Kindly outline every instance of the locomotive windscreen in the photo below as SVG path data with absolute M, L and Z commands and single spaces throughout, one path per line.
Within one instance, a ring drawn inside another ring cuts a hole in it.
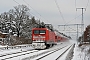
M 34 30 L 34 34 L 45 34 L 46 32 L 46 30 Z
M 1 42 L 3 40 L 1 39 L 0 39 Z

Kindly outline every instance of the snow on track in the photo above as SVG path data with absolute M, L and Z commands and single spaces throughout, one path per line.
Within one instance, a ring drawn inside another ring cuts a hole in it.
M 67 48 L 69 48 L 71 45 L 70 43 L 67 44 L 67 43 L 64 42 L 64 43 L 58 45 L 52 48 L 44 50 L 43 52 L 39 51 L 40 53 L 37 53 L 33 55 L 33 56 L 30 54 L 28 57 L 25 58 L 22 58 L 21 60 L 39 60 L 39 59 L 44 60 L 40 58 L 44 58 L 45 56 L 49 56 L 49 54 L 51 55 L 53 53 L 60 50 L 63 50 L 65 52 Z M 49 58 L 49 60 L 52 60 L 52 59 L 50 59 L 50 57 L 48 57 Z M 61 54 L 64 53 L 61 51 Z M 56 55 L 52 55 L 57 57 Z M 56 54 L 60 56 L 59 54 Z M 68 46 L 67 48 L 65 47 Z M 47 60 L 47 58 L 45 60 Z M 65 49 L 65 50 L 64 50 Z M 52 57 L 52 56 L 51 56 Z
M 69 46 L 67 48 L 70 47 L 71 43 L 69 42 L 61 42 L 56 45 L 48 49 L 42 50 L 35 50 L 29 51 L 33 48 L 28 47 L 16 49 L 14 49 L 2 50 L 2 53 L 0 53 L 0 60 L 4 59 L 5 60 L 35 60 L 41 57 L 42 56 L 43 56 L 50 53 L 54 52 L 56 53 L 53 53 L 57 55 L 54 55 L 54 56 L 58 57 L 56 56 L 61 56 L 59 55 L 63 52 L 61 51 L 61 52 L 60 54 L 58 48 L 59 49 L 63 50 L 64 52 L 66 48 L 66 47 L 64 46 Z M 51 55 L 52 57 L 53 55 L 52 53 Z M 56 50 L 57 52 L 54 51 Z M 48 56 L 50 57 L 49 54 Z M 65 48 L 64 49 L 64 47 L 65 47 Z M 43 57 L 43 59 L 44 59 L 44 58 Z M 49 58 L 49 60 L 50 60 L 50 59 Z M 59 54 L 58 54 L 58 53 L 59 53 Z
M 44 54 L 43 58 L 42 56 L 31 60 L 41 60 L 39 59 L 44 60 L 51 60 L 49 59 L 53 60 L 57 60 L 68 50 L 71 46 L 72 45 L 67 45 L 69 46 L 66 46 L 60 49 L 58 49 L 52 52 L 50 52 L 46 54 Z
M 29 51 L 25 51 L 13 53 L 4 55 L 1 56 L 0 59 L 3 60 L 9 59 L 20 56 L 32 53 L 37 52 L 39 51 L 37 50 L 31 50 Z

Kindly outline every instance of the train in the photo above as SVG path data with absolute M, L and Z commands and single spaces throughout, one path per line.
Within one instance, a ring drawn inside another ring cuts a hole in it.
M 32 31 L 32 44 L 35 49 L 43 49 L 47 48 L 52 47 L 52 46 L 57 44 L 57 42 L 59 42 L 63 40 L 67 40 L 68 39 L 64 36 L 65 37 L 61 36 L 63 34 L 59 35 L 58 35 L 55 33 L 56 32 L 49 29 L 44 27 L 45 28 L 33 28 Z

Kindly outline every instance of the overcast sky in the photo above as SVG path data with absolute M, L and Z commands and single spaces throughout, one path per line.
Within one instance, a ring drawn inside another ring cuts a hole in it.
M 21 5 L 23 4 L 28 6 L 30 8 L 30 12 L 33 17 L 34 15 L 36 19 L 40 19 L 42 21 L 46 23 L 50 23 L 55 27 L 53 28 L 58 28 L 58 25 L 63 25 L 68 23 L 69 24 L 80 24 L 82 19 L 82 14 L 81 16 L 82 11 L 81 9 L 77 9 L 77 12 L 76 9 L 77 8 L 86 8 L 86 12 L 85 9 L 83 10 L 84 12 L 84 21 L 85 27 L 90 24 L 90 1 L 88 0 L 0 0 L 0 13 L 2 13 L 6 11 L 10 11 L 8 10 L 13 9 L 13 6 L 16 6 L 20 4 Z M 77 17 L 76 19 L 74 18 Z

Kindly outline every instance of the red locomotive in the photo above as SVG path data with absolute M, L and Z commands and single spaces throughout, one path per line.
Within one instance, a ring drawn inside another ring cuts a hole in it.
M 67 39 L 65 38 L 62 36 L 61 37 L 62 33 L 61 35 L 57 35 L 54 31 L 49 29 L 45 27 L 43 28 L 33 28 L 32 31 L 32 40 L 33 40 L 32 44 L 35 49 L 43 49 L 53 46 L 55 43 L 56 45 L 56 42 Z
M 49 29 L 45 28 L 33 28 L 32 31 L 32 37 L 33 43 L 32 43 L 34 47 L 34 48 L 39 49 L 37 48 L 42 49 L 47 48 L 53 45 L 53 43 L 54 45 L 56 40 L 55 39 L 55 35 L 54 31 L 50 31 Z

